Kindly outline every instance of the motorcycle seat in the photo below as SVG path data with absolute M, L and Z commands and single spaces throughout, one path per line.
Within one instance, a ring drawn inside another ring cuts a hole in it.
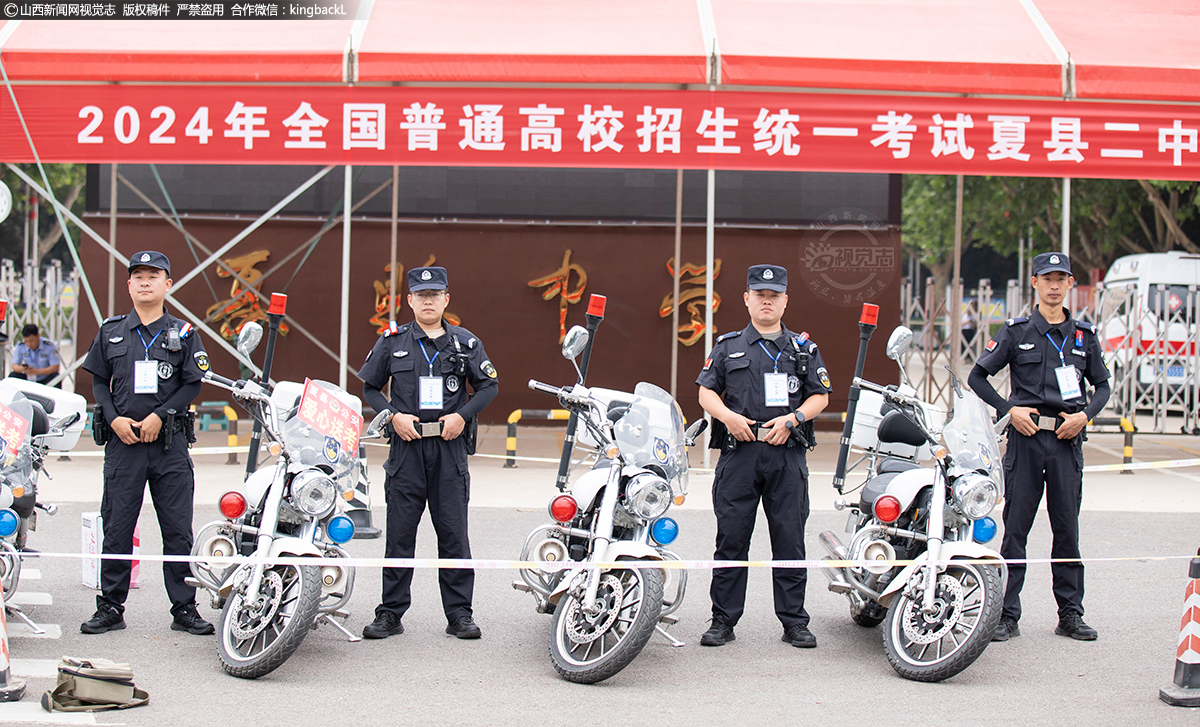
M 876 499 L 881 496 L 886 492 L 891 480 L 898 476 L 899 472 L 888 472 L 879 474 L 866 482 L 862 490 L 860 505 L 861 510 L 868 513 L 872 512 L 873 505 Z
M 888 457 L 881 462 L 877 469 L 878 474 L 891 473 L 897 473 L 907 471 L 914 469 L 920 469 L 920 465 L 910 460 L 892 457 Z

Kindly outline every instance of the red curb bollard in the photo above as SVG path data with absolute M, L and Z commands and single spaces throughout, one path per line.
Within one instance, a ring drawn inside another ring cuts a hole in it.
M 1173 706 L 1200 707 L 1200 556 L 1191 560 L 1189 570 L 1190 582 L 1185 593 L 1185 600 L 1173 683 L 1160 689 L 1160 699 Z
M 24 695 L 26 681 L 14 678 L 11 672 L 11 661 L 8 640 L 7 624 L 4 605 L 5 600 L 2 585 L 0 585 L 0 702 L 11 702 L 20 701 Z

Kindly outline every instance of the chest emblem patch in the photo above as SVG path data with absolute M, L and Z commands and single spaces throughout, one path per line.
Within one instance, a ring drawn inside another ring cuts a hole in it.
M 787 384 L 788 392 L 793 394 L 798 392 L 800 387 L 800 380 L 796 375 L 788 374 Z
M 458 391 L 460 387 L 460 379 L 456 376 L 450 376 L 446 378 L 446 386 L 447 390 L 453 393 Z
M 166 380 L 170 378 L 174 372 L 174 367 L 168 362 L 162 361 L 158 363 L 157 370 L 158 377 L 163 380 Z

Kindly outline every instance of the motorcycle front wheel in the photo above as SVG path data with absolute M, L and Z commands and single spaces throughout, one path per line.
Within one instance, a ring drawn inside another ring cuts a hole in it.
M 550 638 L 550 652 L 554 669 L 566 680 L 578 683 L 598 683 L 618 673 L 638 655 L 652 635 L 662 609 L 664 572 L 654 568 L 634 568 L 603 573 L 597 593 L 597 613 L 587 613 L 580 600 L 582 589 L 573 588 L 563 595 L 556 608 Z
M 938 576 L 934 613 L 925 613 L 920 599 L 913 601 L 899 592 L 890 605 L 882 634 L 889 662 L 900 676 L 916 681 L 939 682 L 960 673 L 976 660 L 989 644 L 999 622 L 1003 597 L 999 566 L 953 562 Z M 923 568 L 914 577 L 925 577 Z
M 257 597 L 253 597 L 234 591 L 227 599 L 221 614 L 218 646 L 223 669 L 232 676 L 253 679 L 266 675 L 282 665 L 298 647 L 308 633 L 316 617 L 321 597 L 320 570 L 313 566 L 279 565 L 265 569 Z

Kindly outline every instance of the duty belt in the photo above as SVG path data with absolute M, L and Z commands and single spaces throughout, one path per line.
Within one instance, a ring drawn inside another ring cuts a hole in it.
M 1062 415 L 1052 416 L 1043 416 L 1039 415 L 1031 417 L 1039 429 L 1052 432 L 1057 431 L 1058 427 L 1063 420 Z
M 416 422 L 415 425 L 419 434 L 423 438 L 441 437 L 443 428 L 443 421 L 435 421 L 433 422 Z

